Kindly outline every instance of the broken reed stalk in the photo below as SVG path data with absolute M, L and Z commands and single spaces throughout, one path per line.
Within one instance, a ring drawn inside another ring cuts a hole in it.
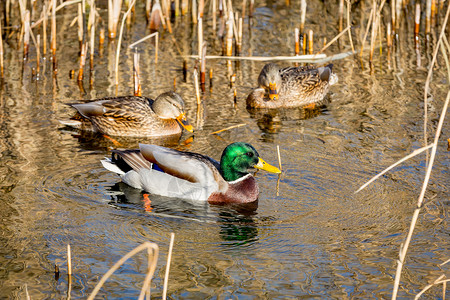
M 205 56 L 206 58 L 206 53 L 207 49 L 206 42 L 204 42 L 203 45 L 202 53 L 201 58 L 201 64 L 200 62 L 201 69 L 200 76 L 201 86 L 203 93 L 205 90 L 206 72 L 206 61 Z
M 373 182 L 382 176 L 389 171 L 405 161 L 413 157 L 414 157 L 432 147 L 433 147 L 433 144 L 430 144 L 426 146 L 415 150 L 410 154 L 404 157 L 388 167 L 373 177 L 359 188 L 358 190 L 354 192 L 355 194 L 359 192 L 365 188 Z
M 175 234 L 173 233 L 171 233 L 170 243 L 169 245 L 169 249 L 166 266 L 165 275 L 164 279 L 163 290 L 162 299 L 165 300 L 167 297 L 168 279 L 169 278 L 170 266 L 172 257 L 172 253 L 174 241 Z
M 417 208 L 415 209 L 407 237 L 400 250 L 399 258 L 397 261 L 397 267 L 392 295 L 392 299 L 396 299 L 402 271 L 410 241 L 421 209 L 423 206 L 423 202 L 430 177 L 434 161 L 438 143 L 449 102 L 450 98 L 450 92 L 448 92 L 447 97 L 442 110 L 436 130 L 430 157 L 427 167 L 425 176 L 417 204 Z M 431 79 L 431 75 L 433 71 L 433 67 L 436 61 L 437 53 L 442 43 L 450 12 L 450 6 L 448 6 L 447 11 L 442 26 L 437 45 L 434 51 L 432 60 L 430 64 L 429 70 L 425 85 L 424 98 L 424 141 L 427 142 L 427 132 L 426 128 L 427 124 L 427 100 L 429 84 Z
M 309 44 L 308 47 L 309 45 L 308 49 L 309 47 L 309 54 L 313 54 L 313 31 L 311 30 L 309 30 L 308 40 Z
M 88 300 L 93 300 L 103 285 L 110 276 L 122 265 L 130 258 L 136 254 L 144 250 L 148 251 L 150 265 L 148 267 L 148 271 L 144 280 L 144 283 L 140 293 L 139 300 L 143 300 L 147 291 L 149 290 L 151 282 L 156 266 L 159 252 L 159 248 L 157 244 L 149 242 L 145 242 L 128 253 L 124 256 L 118 261 L 108 270 L 95 287 L 91 294 L 89 295 Z
M 36 78 L 39 78 L 40 74 L 40 35 L 37 36 L 37 41 L 30 27 L 30 25 L 28 22 L 28 29 L 31 37 L 35 46 L 36 50 L 37 57 L 36 62 Z
M 78 5 L 78 17 L 77 21 L 78 25 L 78 36 L 80 51 L 82 51 L 82 49 L 84 42 L 84 30 L 83 25 L 84 21 L 83 18 L 82 6 L 80 2 Z
M 90 71 L 92 72 L 94 68 L 95 39 L 95 29 L 96 25 L 95 14 L 96 13 L 95 8 L 95 2 L 96 1 L 92 0 L 90 6 L 90 11 L 89 18 L 90 30 L 89 28 L 90 34 Z
M 213 85 L 213 68 L 211 68 L 209 74 L 210 83 L 209 81 L 210 84 L 210 90 L 212 89 Z
M 299 35 L 299 29 L 297 28 L 296 27 L 294 31 L 295 47 L 295 55 L 298 56 L 300 52 Z
M 29 47 L 30 31 L 30 13 L 27 9 L 24 16 L 24 21 L 23 25 L 24 25 L 23 50 L 23 58 L 25 62 L 28 58 Z
M 108 35 L 110 39 L 114 39 L 116 38 L 117 28 L 119 22 L 122 3 L 122 0 L 108 0 Z M 132 6 L 131 6 L 129 10 L 127 11 L 130 11 Z
M 281 162 L 280 149 L 278 144 L 277 147 L 277 152 L 279 167 L 280 171 L 282 171 L 282 166 Z
M 436 285 L 440 283 L 446 284 L 445 283 L 445 281 L 440 281 L 447 276 L 444 275 L 446 274 L 443 274 L 440 276 L 433 282 L 426 286 L 417 294 L 416 295 L 414 299 L 416 300 L 420 298 L 420 296 L 426 292 L 427 290 Z M 442 299 L 445 299 L 445 288 L 443 291 L 444 294 Z
M 198 58 L 200 59 L 202 58 L 203 38 L 203 33 L 202 18 L 198 18 Z
M 301 37 L 302 51 L 303 55 L 306 55 L 306 46 L 307 36 L 306 34 L 302 34 Z
M 415 12 L 415 21 L 414 36 L 415 46 L 417 50 L 419 47 L 419 38 L 420 22 L 421 10 L 420 3 L 416 3 Z
M 174 6 L 175 12 L 174 10 L 175 17 L 179 17 L 180 15 L 180 0 L 175 0 L 175 4 Z
M 153 32 L 155 33 L 150 34 L 134 43 L 129 46 L 129 48 L 133 48 L 134 47 L 140 43 L 146 40 L 152 38 L 150 37 L 155 37 L 155 63 L 157 63 L 158 59 L 158 55 L 159 33 L 157 32 Z
M 446 28 L 449 16 L 450 10 L 450 4 L 447 9 L 447 10 L 439 37 L 438 41 L 435 48 L 428 72 L 425 84 L 424 93 L 424 123 L 423 127 L 424 131 L 424 143 L 427 144 L 428 139 L 427 135 L 428 113 L 428 106 L 427 102 L 428 96 L 428 92 L 432 74 L 433 72 L 433 67 L 435 63 L 437 58 L 437 54 L 440 47 L 439 47 L 442 43 L 443 36 Z
M 361 42 L 361 46 L 360 55 L 362 58 L 365 43 L 370 27 L 370 25 L 374 16 L 374 10 L 372 9 L 370 13 L 367 25 L 363 38 Z
M 180 0 L 182 1 L 181 4 L 181 14 L 184 15 L 188 12 L 189 2 L 188 0 Z
M 430 33 L 431 29 L 431 0 L 427 0 L 426 3 L 426 18 L 425 29 L 425 33 L 428 35 Z
M 164 20 L 159 2 L 156 2 L 152 7 L 152 9 L 150 17 L 149 27 L 151 31 L 157 31 L 159 28 L 161 24 Z
M 318 52 L 317 52 L 318 54 L 321 53 L 330 46 L 343 35 L 348 31 L 350 30 L 351 26 L 348 26 L 335 37 L 328 43 Z
M 204 0 L 199 0 L 198 5 L 198 16 L 199 18 L 203 18 L 204 10 L 204 4 L 205 6 Z
M 52 55 L 53 71 L 56 75 L 57 71 L 56 52 L 56 0 L 54 1 L 52 1 L 52 6 L 51 25 L 51 47 Z
M 371 37 L 370 50 L 369 61 L 371 65 L 373 61 L 373 56 L 375 44 L 375 42 L 377 31 L 377 23 L 378 17 L 376 13 L 375 13 L 377 10 L 377 4 L 376 0 L 373 1 L 373 6 L 374 16 L 372 19 L 372 30 Z
M 193 76 L 194 78 L 194 84 L 196 96 L 197 106 L 197 110 L 199 111 L 201 103 L 200 97 L 199 86 L 198 73 L 197 68 L 194 68 Z
M 392 36 L 391 27 L 391 23 L 388 22 L 386 26 L 387 28 L 386 38 L 387 42 L 387 57 L 388 67 L 390 70 L 390 54 L 392 47 Z
M 118 86 L 119 82 L 118 68 L 119 64 L 120 50 L 123 32 L 124 25 L 127 17 L 133 7 L 134 7 L 136 0 L 133 0 L 133 1 L 126 13 L 124 15 L 122 19 L 122 23 L 121 24 L 119 37 L 116 54 L 115 73 L 115 81 L 116 87 Z
M 140 73 L 139 60 L 140 54 L 137 52 L 134 53 L 133 68 L 134 88 L 134 95 L 137 96 L 142 96 L 142 91 L 140 81 Z
M 43 37 L 43 55 L 44 59 L 46 57 L 47 49 L 47 29 L 48 17 L 46 5 L 44 2 L 43 9 L 43 13 L 42 11 L 43 17 L 43 25 L 42 29 Z
M 300 11 L 301 18 L 300 21 L 300 34 L 303 34 L 304 30 L 305 19 L 306 15 L 306 11 L 307 5 L 306 0 L 301 0 Z
M 56 2 L 51 0 L 52 4 L 55 3 L 55 13 L 61 9 L 65 7 L 70 5 L 75 4 L 82 2 L 82 0 L 73 0 L 69 1 L 66 1 L 62 3 L 57 7 L 56 6 Z M 44 16 L 39 19 L 40 20 L 35 21 L 31 27 L 32 29 L 36 27 L 41 24 L 44 20 L 45 16 Z M 48 7 L 47 10 L 47 17 L 50 13 L 50 7 Z
M 4 76 L 4 54 L 3 45 L 2 30 L 1 21 L 0 24 L 0 75 L 2 79 Z
M 242 123 L 240 124 L 235 125 L 219 130 L 215 131 L 209 134 L 217 134 L 222 132 L 227 131 L 231 129 L 242 127 L 242 126 L 246 126 L 247 124 Z
M 351 44 L 352 52 L 353 53 L 355 53 L 355 50 L 352 38 L 351 27 L 350 15 L 351 5 L 350 0 L 346 0 L 347 4 L 347 26 L 350 27 L 348 32 L 350 44 Z
M 408 248 L 411 241 L 412 237 L 418 218 L 420 212 L 423 206 L 423 202 L 432 170 L 436 152 L 439 138 L 447 111 L 450 98 L 450 91 L 449 91 L 441 113 L 435 136 L 433 143 L 429 162 L 427 167 L 425 176 L 420 194 L 418 199 L 416 208 L 413 215 L 408 233 L 405 241 L 400 248 L 399 258 L 397 261 L 397 267 L 392 297 L 395 300 L 397 296 L 400 279 Z M 444 24 L 443 28 L 444 30 L 446 26 Z
M 339 31 L 341 32 L 343 28 L 343 20 L 344 4 L 344 0 L 339 0 Z
M 67 244 L 67 254 L 68 266 L 68 270 L 67 270 L 69 277 L 72 275 L 72 270 L 71 253 L 71 249 L 70 244 Z
M 238 20 L 238 32 L 237 47 L 237 51 L 239 55 L 241 52 L 242 47 L 243 29 L 243 19 L 241 16 Z
M 198 20 L 197 19 L 197 5 L 196 0 L 192 0 L 191 12 L 192 14 L 192 22 L 193 24 L 197 24 Z
M 83 81 L 84 75 L 84 69 L 87 53 L 88 44 L 87 42 L 82 44 L 81 49 L 80 56 L 79 71 L 77 80 L 80 82 Z
M 217 0 L 212 0 L 212 26 L 213 34 L 215 35 L 216 30 L 216 26 L 217 10 Z
M 234 18 L 232 13 L 229 13 L 226 22 L 226 55 L 228 56 L 232 56 L 232 52 L 233 36 L 233 28 Z

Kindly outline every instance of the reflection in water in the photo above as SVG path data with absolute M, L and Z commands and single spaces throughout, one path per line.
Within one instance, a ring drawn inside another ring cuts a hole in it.
M 325 105 L 317 105 L 312 108 L 307 108 L 303 107 L 299 108 L 287 109 L 279 108 L 281 109 L 257 109 L 247 108 L 247 110 L 250 114 L 251 118 L 256 119 L 258 127 L 265 133 L 278 133 L 282 129 L 283 125 L 282 121 L 289 121 L 304 120 L 316 117 L 327 110 Z

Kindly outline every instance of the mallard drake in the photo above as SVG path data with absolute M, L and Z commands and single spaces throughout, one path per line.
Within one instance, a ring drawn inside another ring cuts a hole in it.
M 254 89 L 247 98 L 247 107 L 252 108 L 268 108 L 299 107 L 308 105 L 322 101 L 322 100 L 327 93 L 330 85 L 335 84 L 338 80 L 337 75 L 332 72 L 332 64 L 319 68 L 311 66 L 279 68 L 275 63 L 269 63 L 264 66 L 258 78 L 259 88 Z
M 155 145 L 140 144 L 138 150 L 113 150 L 112 157 L 101 161 L 105 168 L 121 176 L 122 181 L 135 188 L 144 190 L 152 194 L 189 200 L 207 201 L 214 204 L 225 203 L 246 203 L 256 201 L 259 194 L 258 186 L 254 177 L 249 173 L 252 168 L 262 169 L 274 173 L 282 173 L 279 169 L 267 163 L 259 157 L 258 152 L 250 144 L 238 142 L 227 146 L 223 152 L 220 163 L 209 157 L 195 153 L 179 151 Z
M 145 97 L 133 96 L 114 97 L 98 99 L 91 102 L 70 105 L 79 111 L 69 120 L 60 120 L 62 124 L 84 130 L 92 131 L 114 136 L 143 137 L 154 137 L 179 134 L 183 131 L 178 124 L 179 124 L 189 132 L 193 132 L 193 127 L 189 124 L 185 115 L 184 107 L 184 103 L 180 95 L 173 92 L 167 92 L 160 95 L 154 100 Z

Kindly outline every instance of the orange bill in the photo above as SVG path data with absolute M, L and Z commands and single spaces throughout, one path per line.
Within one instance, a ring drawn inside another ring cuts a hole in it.
M 277 88 L 276 83 L 269 83 L 269 98 L 272 100 L 277 100 L 279 96 L 277 90 Z
M 259 160 L 257 166 L 256 164 L 255 168 L 260 169 L 273 173 L 281 173 L 281 172 L 278 168 L 267 163 L 262 159 L 258 157 Z
M 194 130 L 193 126 L 189 124 L 189 123 L 185 115 L 185 113 L 181 113 L 176 119 L 183 128 L 192 133 Z

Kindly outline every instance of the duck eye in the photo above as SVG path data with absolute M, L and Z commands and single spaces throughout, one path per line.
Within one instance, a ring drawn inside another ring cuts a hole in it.
M 251 152 L 247 152 L 246 155 L 250 157 L 253 157 L 255 155 Z

